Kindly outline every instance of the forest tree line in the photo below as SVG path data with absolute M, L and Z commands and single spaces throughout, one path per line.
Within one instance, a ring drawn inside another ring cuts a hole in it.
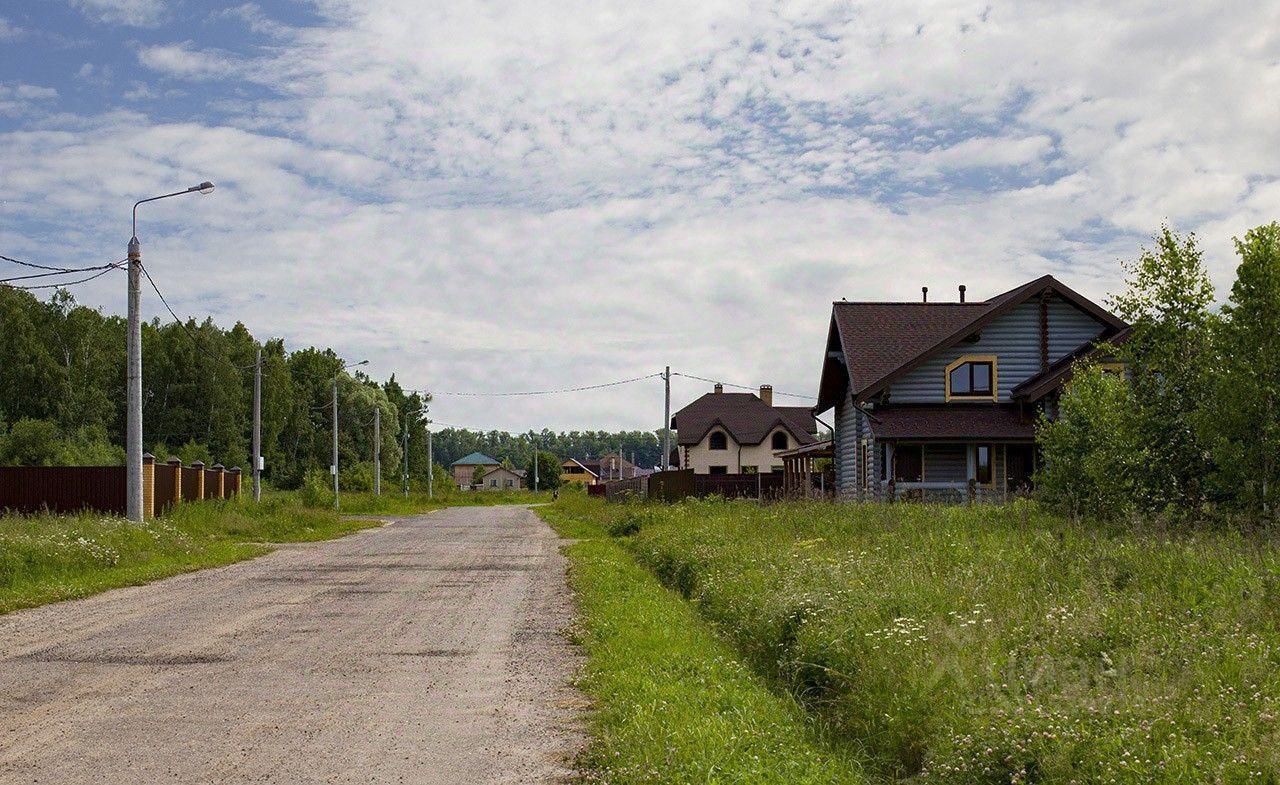
M 408 460 L 411 479 L 424 482 L 428 469 L 424 395 L 403 389 L 394 376 L 384 382 L 342 370 L 344 362 L 332 349 L 306 348 L 289 352 L 282 339 L 257 340 L 241 322 L 226 330 L 207 319 L 203 323 L 151 322 L 142 325 L 144 446 L 161 461 L 171 457 L 250 468 L 254 364 L 257 350 L 262 349 L 262 448 L 267 482 L 282 488 L 299 487 L 308 473 L 327 473 L 331 460 L 331 404 L 333 384 L 337 377 L 339 409 L 339 458 L 344 486 L 357 491 L 372 479 L 373 410 L 381 409 L 381 458 L 385 483 L 400 481 L 404 428 L 408 428 Z M 42 301 L 27 291 L 0 287 L 0 465 L 115 465 L 123 463 L 125 418 L 125 319 L 77 304 L 65 289 Z M 447 428 L 434 434 L 434 463 L 443 466 L 474 450 L 522 467 L 532 459 L 531 437 L 541 449 L 563 457 L 585 457 L 619 449 L 645 467 L 657 464 L 661 450 L 656 433 L 591 431 L 510 433 Z

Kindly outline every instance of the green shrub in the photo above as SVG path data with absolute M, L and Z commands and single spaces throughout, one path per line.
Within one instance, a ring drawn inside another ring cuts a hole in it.
M 303 505 L 310 507 L 326 507 L 333 506 L 332 475 L 319 469 L 314 469 L 306 472 L 298 492 L 299 498 Z

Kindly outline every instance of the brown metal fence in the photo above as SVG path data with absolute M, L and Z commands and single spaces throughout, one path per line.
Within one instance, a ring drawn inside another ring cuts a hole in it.
M 125 468 L 118 467 L 0 467 L 0 510 L 23 513 L 35 513 L 45 511 L 56 513 L 72 513 L 90 509 L 124 516 L 126 509 Z
M 199 501 L 202 497 L 202 482 L 204 471 L 202 462 L 195 465 L 181 468 L 182 486 L 181 485 L 182 501 Z
M 127 512 L 125 467 L 0 467 L 0 513 L 76 513 L 85 509 L 123 516 Z M 230 499 L 240 492 L 240 469 L 224 471 L 221 465 L 206 471 L 200 462 L 185 468 L 176 458 L 158 466 L 149 454 L 143 457 L 143 514 L 148 517 L 165 513 L 179 503 L 207 499 Z

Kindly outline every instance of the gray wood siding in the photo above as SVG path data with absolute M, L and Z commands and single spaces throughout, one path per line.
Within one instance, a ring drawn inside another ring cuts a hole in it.
M 924 479 L 928 482 L 966 482 L 968 478 L 967 444 L 929 444 L 924 447 Z
M 837 495 L 842 498 L 853 498 L 857 492 L 858 467 L 856 459 L 861 413 L 853 406 L 851 394 L 847 393 L 835 411 L 835 425 L 834 456 L 837 491 Z
M 933 403 L 945 401 L 945 370 L 947 365 L 964 355 L 983 354 L 998 356 L 998 394 L 1001 401 L 1009 401 L 1012 388 L 1040 372 L 1040 327 L 1039 302 L 1031 301 L 1017 306 L 985 327 L 978 342 L 969 343 L 963 342 L 928 359 L 892 385 L 889 392 L 889 401 L 893 403 Z M 1053 298 L 1049 304 L 1049 358 L 1052 363 L 1102 333 L 1103 325 L 1059 298 Z

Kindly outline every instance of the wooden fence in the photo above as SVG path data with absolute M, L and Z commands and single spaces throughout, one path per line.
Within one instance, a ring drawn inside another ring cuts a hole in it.
M 125 466 L 109 467 L 0 467 L 0 512 L 27 514 L 44 512 L 69 513 L 91 510 L 123 516 L 127 511 Z M 220 464 L 206 471 L 202 462 L 185 468 L 176 457 L 159 466 L 148 453 L 143 460 L 143 517 L 154 517 L 183 502 L 235 497 L 241 489 L 241 473 L 239 468 L 225 470 Z

